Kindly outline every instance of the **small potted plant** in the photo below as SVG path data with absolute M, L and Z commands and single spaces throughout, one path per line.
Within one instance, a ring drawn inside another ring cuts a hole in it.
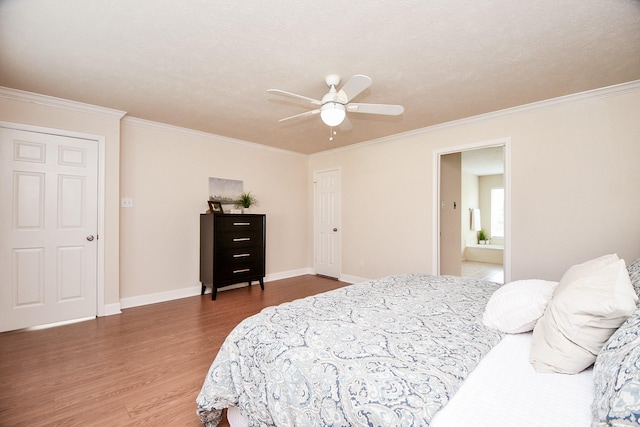
M 480 244 L 485 244 L 486 242 L 486 234 L 484 229 L 480 229 L 477 234 L 478 242 Z
M 249 192 L 243 192 L 235 202 L 236 208 L 242 208 L 244 213 L 249 213 L 250 208 L 257 205 L 258 203 L 257 199 Z

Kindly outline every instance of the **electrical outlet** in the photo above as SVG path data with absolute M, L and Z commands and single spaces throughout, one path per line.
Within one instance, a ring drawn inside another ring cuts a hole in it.
M 124 208 L 129 208 L 133 207 L 133 202 L 132 198 L 122 198 L 121 201 L 121 207 Z
M 365 262 L 364 260 L 360 260 L 359 264 L 360 268 L 364 268 L 365 266 Z

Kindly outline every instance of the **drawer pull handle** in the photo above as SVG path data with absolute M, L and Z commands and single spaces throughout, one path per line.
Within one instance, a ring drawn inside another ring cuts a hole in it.
M 252 256 L 248 253 L 244 253 L 242 254 L 235 254 L 234 253 L 233 258 L 235 258 L 247 257 Z
M 234 222 L 233 225 L 236 226 L 248 226 L 252 224 L 249 222 Z
M 250 269 L 248 268 L 244 269 L 234 270 L 233 272 L 234 274 L 246 272 L 250 271 Z
M 243 237 L 245 238 L 234 238 L 233 241 L 236 242 L 245 241 L 249 241 L 252 239 L 248 237 Z

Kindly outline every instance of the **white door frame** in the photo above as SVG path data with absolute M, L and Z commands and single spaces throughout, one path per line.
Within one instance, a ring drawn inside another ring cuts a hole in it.
M 434 238 L 432 244 L 432 271 L 436 274 L 440 274 L 440 237 L 439 233 L 440 225 L 440 157 L 447 154 L 485 148 L 500 146 L 504 147 L 504 180 L 505 202 L 505 231 L 503 259 L 504 267 L 504 284 L 511 281 L 511 137 L 505 137 L 496 139 L 476 142 L 453 147 L 446 147 L 434 150 L 433 157 L 433 200 L 432 204 L 433 208 L 433 218 L 432 231 Z
M 106 312 L 105 299 L 104 282 L 105 265 L 104 261 L 105 257 L 105 193 L 105 173 L 106 169 L 105 154 L 105 142 L 106 138 L 103 136 L 72 131 L 30 125 L 10 122 L 0 121 L 0 127 L 16 130 L 33 132 L 95 141 L 98 145 L 98 177 L 97 199 L 98 203 L 97 210 L 98 217 L 97 230 L 97 276 L 96 311 L 98 316 L 105 316 Z

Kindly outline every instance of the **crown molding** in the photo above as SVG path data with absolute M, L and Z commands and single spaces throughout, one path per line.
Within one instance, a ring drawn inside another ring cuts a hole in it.
M 5 98 L 47 106 L 94 114 L 103 115 L 120 119 L 131 124 L 161 129 L 213 139 L 222 142 L 242 145 L 263 150 L 301 157 L 315 157 L 344 151 L 357 149 L 370 145 L 390 142 L 405 138 L 481 121 L 510 116 L 563 104 L 588 101 L 640 91 L 640 79 L 629 82 L 610 86 L 532 103 L 452 121 L 347 146 L 311 154 L 304 154 L 228 137 L 162 123 L 126 116 L 127 112 L 25 91 L 0 86 L 0 98 Z
M 408 137 L 423 135 L 428 133 L 481 121 L 516 115 L 522 113 L 551 107 L 564 104 L 589 101 L 640 91 L 640 80 L 636 80 L 629 82 L 610 86 L 541 101 L 501 110 L 443 123 L 402 133 L 367 141 L 360 143 L 312 154 L 308 157 L 313 157 L 361 148 L 370 145 L 391 142 Z
M 213 139 L 219 142 L 227 143 L 237 145 L 242 145 L 256 149 L 282 154 L 286 154 L 298 157 L 308 157 L 308 155 L 288 150 L 277 148 L 243 140 L 236 139 L 219 135 L 191 129 L 143 119 L 127 116 L 121 122 L 133 125 L 146 127 L 188 135 L 206 138 L 209 139 Z
M 32 103 L 52 107 L 61 108 L 74 111 L 113 117 L 119 119 L 125 116 L 127 112 L 89 104 L 73 101 L 63 99 L 45 95 L 29 92 L 0 86 L 0 98 L 3 98 Z

